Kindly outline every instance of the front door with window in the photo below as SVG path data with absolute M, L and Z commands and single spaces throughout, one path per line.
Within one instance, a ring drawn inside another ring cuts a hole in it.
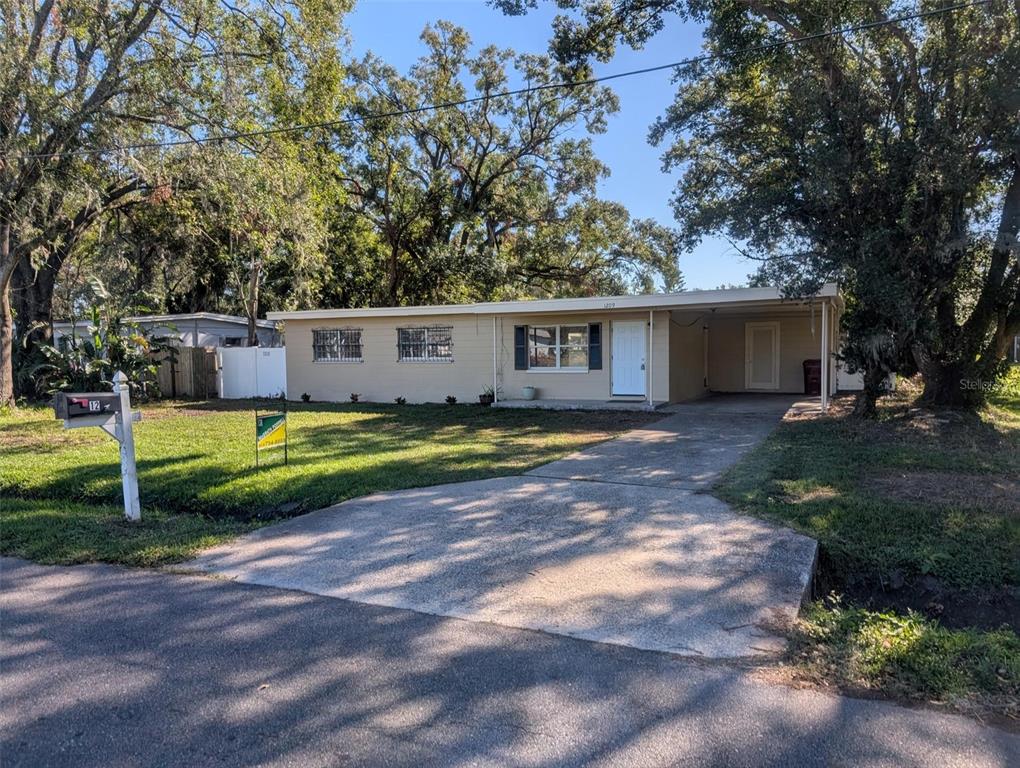
M 612 395 L 633 396 L 646 396 L 646 335 L 647 327 L 645 321 L 631 321 L 621 322 L 613 321 L 612 326 Z
M 745 325 L 745 388 L 751 390 L 778 390 L 780 385 L 779 376 L 780 361 L 779 336 L 779 322 L 752 322 Z

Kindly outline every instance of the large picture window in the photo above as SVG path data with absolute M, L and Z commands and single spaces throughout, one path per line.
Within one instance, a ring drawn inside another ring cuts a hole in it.
M 419 327 L 398 329 L 398 360 L 402 362 L 445 362 L 452 361 L 452 327 Z
M 529 367 L 535 369 L 563 369 L 588 370 L 588 325 L 563 325 L 561 326 L 534 326 L 529 328 Z
M 313 362 L 362 362 L 362 329 L 344 328 L 342 329 L 323 329 L 313 330 Z

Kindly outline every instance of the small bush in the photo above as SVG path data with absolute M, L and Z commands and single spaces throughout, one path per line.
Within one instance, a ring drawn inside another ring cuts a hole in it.
M 360 398 L 360 394 L 358 393 L 351 393 L 350 396 L 350 402 L 353 403 L 358 403 Z
M 399 405 L 405 405 L 406 403 L 406 398 L 402 396 L 397 396 L 395 399 L 395 403 Z
M 446 396 L 445 400 L 448 405 L 453 405 L 457 403 L 457 399 L 456 396 L 452 395 L 447 395 L 449 396 Z
M 306 403 L 310 402 L 312 400 L 311 399 L 310 395 L 306 392 L 301 395 L 301 400 Z

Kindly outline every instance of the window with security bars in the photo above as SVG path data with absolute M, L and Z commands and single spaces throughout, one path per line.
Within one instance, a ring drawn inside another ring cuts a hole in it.
M 362 329 L 343 328 L 345 329 L 321 329 L 313 331 L 313 361 L 318 362 L 362 362 Z
M 429 362 L 452 361 L 452 327 L 418 327 L 398 329 L 398 360 L 402 362 Z

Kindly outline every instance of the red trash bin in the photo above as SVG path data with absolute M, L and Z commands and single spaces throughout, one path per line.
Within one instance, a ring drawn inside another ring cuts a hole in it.
M 821 392 L 821 359 L 809 359 L 803 361 L 804 385 L 804 393 L 808 396 L 820 396 Z

